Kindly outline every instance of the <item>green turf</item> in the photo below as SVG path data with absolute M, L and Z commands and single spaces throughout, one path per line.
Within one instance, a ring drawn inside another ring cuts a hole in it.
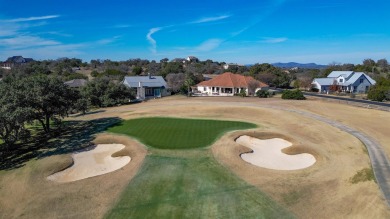
M 254 124 L 245 122 L 196 119 L 171 118 L 153 117 L 141 118 L 124 121 L 120 124 L 114 127 L 112 127 L 107 131 L 116 133 L 129 135 L 139 140 L 146 145 L 157 148 L 164 149 L 181 149 L 205 147 L 211 145 L 219 136 L 228 131 L 247 129 L 258 127 Z
M 106 218 L 293 218 L 294 216 L 257 189 L 241 180 L 219 164 L 215 160 L 209 152 L 201 149 L 187 151 L 185 156 L 172 156 L 160 154 L 155 152 L 151 155 L 147 156 L 145 161 L 138 173 L 125 190 L 117 204 L 107 213 Z

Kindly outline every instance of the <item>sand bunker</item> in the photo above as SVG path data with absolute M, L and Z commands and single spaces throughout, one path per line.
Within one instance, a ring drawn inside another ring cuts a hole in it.
M 111 155 L 116 152 L 121 150 L 126 147 L 121 144 L 98 144 L 94 149 L 77 153 L 71 154 L 74 161 L 74 164 L 70 167 L 64 170 L 51 175 L 46 178 L 49 180 L 60 182 L 68 182 L 75 181 L 79 180 L 112 172 L 116 170 L 121 168 L 130 162 L 131 158 L 129 156 L 113 157 Z
M 276 138 L 264 140 L 259 139 L 248 136 L 241 136 L 235 140 L 236 142 L 253 150 L 253 153 L 246 153 L 241 155 L 241 158 L 247 162 L 257 166 L 271 169 L 280 170 L 296 170 L 306 168 L 314 164 L 316 161 L 315 157 L 311 154 L 305 153 L 294 155 L 289 155 L 282 152 L 282 149 L 285 148 L 290 147 L 292 144 L 284 139 Z

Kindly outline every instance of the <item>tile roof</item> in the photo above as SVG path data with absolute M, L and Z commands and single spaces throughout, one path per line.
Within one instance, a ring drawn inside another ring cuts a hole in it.
M 260 83 L 260 87 L 268 87 L 268 85 L 264 83 L 254 79 L 253 77 L 249 76 L 245 76 L 238 74 L 234 74 L 230 72 L 228 72 L 220 75 L 207 81 L 204 81 L 196 85 L 199 86 L 222 87 L 238 87 L 236 88 L 248 87 L 248 83 L 251 81 L 256 81 Z

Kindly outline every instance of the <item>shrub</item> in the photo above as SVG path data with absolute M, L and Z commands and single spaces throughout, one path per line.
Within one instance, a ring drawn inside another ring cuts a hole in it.
M 381 102 L 385 100 L 386 98 L 386 92 L 387 90 L 379 86 L 376 85 L 372 87 L 371 88 L 368 93 L 367 98 L 374 101 L 378 101 Z
M 244 97 L 246 97 L 246 93 L 245 89 L 241 89 L 240 94 L 239 92 L 239 96 Z
M 98 77 L 99 76 L 99 72 L 95 70 L 91 72 L 91 76 L 94 77 Z
M 350 178 L 350 182 L 353 184 L 355 184 L 361 182 L 370 181 L 374 180 L 376 183 L 376 180 L 372 168 L 365 168 L 357 172 L 354 176 Z
M 266 98 L 271 97 L 272 94 L 268 91 L 266 90 L 259 90 L 256 92 L 256 96 L 260 98 Z
M 285 90 L 282 94 L 282 99 L 291 99 L 300 100 L 304 100 L 306 99 L 303 94 L 300 90 L 296 89 L 297 90 Z

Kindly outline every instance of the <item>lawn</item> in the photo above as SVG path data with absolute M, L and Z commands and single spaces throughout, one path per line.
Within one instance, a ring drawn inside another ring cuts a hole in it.
M 291 218 L 295 217 L 259 190 L 240 179 L 225 168 L 216 162 L 210 152 L 200 149 L 196 149 L 177 155 L 167 153 L 163 154 L 152 150 L 153 154 L 146 157 L 145 161 L 138 173 L 125 190 L 116 205 L 107 213 L 106 218 Z
M 137 139 L 146 145 L 156 148 L 165 149 L 184 149 L 205 147 L 211 145 L 219 136 L 228 131 L 254 128 L 258 127 L 254 124 L 245 122 L 196 119 L 171 118 L 157 117 L 150 117 L 148 118 L 141 118 L 124 121 L 120 124 L 114 127 L 109 128 L 108 131 L 110 132 L 129 135 Z

